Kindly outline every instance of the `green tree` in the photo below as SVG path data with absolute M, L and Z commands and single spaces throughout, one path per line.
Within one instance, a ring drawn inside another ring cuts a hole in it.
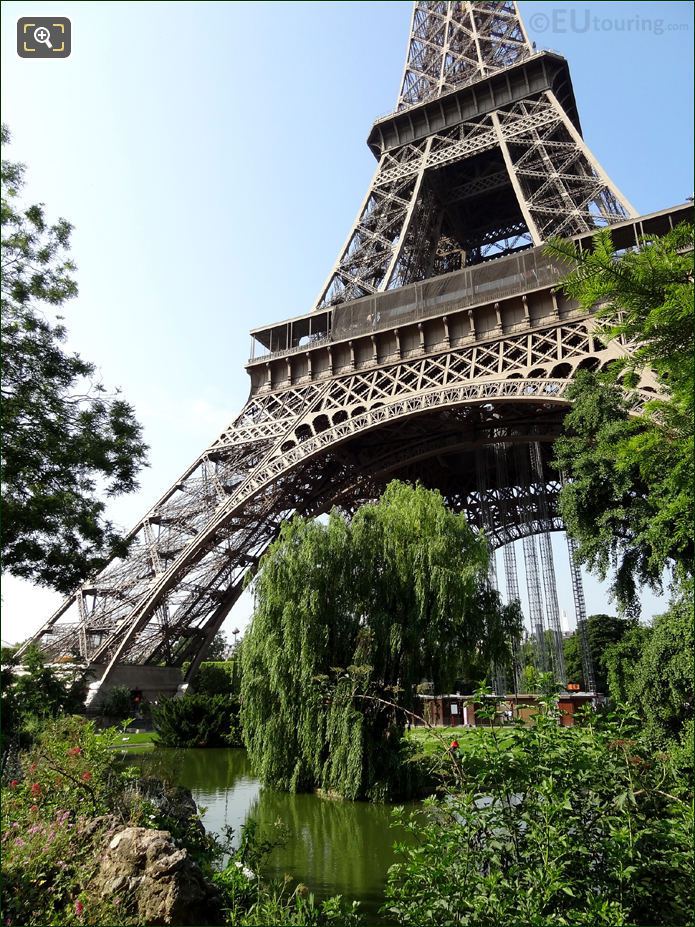
M 206 654 L 206 661 L 213 662 L 217 662 L 226 660 L 229 654 L 230 646 L 227 637 L 223 631 L 219 631 L 214 637 Z
M 692 606 L 692 581 L 676 595 L 667 612 L 654 618 L 651 633 L 645 639 L 640 660 L 634 668 L 634 675 L 629 688 L 630 701 L 646 720 L 649 732 L 657 739 L 674 739 L 679 736 L 686 721 L 692 718 L 694 705 L 693 690 L 693 680 L 695 660 Z
M 628 630 L 619 642 L 609 646 L 604 655 L 604 664 L 606 672 L 608 693 L 615 704 L 633 704 L 633 687 L 636 669 L 642 657 L 645 645 L 652 633 L 652 627 L 637 625 Z
M 25 655 L 22 668 L 5 667 L 2 672 L 2 729 L 3 745 L 18 734 L 30 734 L 30 729 L 49 718 L 54 718 L 65 712 L 74 712 L 82 710 L 86 691 L 82 672 L 67 666 L 59 670 L 47 665 L 41 652 L 36 646 L 30 646 Z
M 146 461 L 146 449 L 131 406 L 117 396 L 108 395 L 101 384 L 94 381 L 95 366 L 62 346 L 67 333 L 55 310 L 77 294 L 73 263 L 68 257 L 71 227 L 63 218 L 50 225 L 42 205 L 21 206 L 18 200 L 23 184 L 24 166 L 2 159 L 1 175 L 2 281 L 2 402 L 0 422 L 3 434 L 2 463 L 3 518 L 2 529 L 3 568 L 13 574 L 66 593 L 114 556 L 122 556 L 128 548 L 124 539 L 104 516 L 105 498 L 137 489 L 136 475 Z M 2 127 L 2 145 L 9 141 L 8 129 Z
M 509 635 L 519 633 L 518 609 L 504 607 L 485 582 L 488 556 L 485 540 L 471 530 L 464 517 L 447 511 L 440 494 L 391 482 L 379 503 L 362 506 L 350 521 L 334 511 L 326 524 L 297 517 L 283 527 L 279 538 L 265 556 L 256 582 L 257 608 L 244 640 L 242 659 L 242 730 L 252 763 L 264 782 L 282 789 L 305 790 L 320 787 L 350 798 L 382 796 L 408 787 L 401 781 L 403 716 L 372 698 L 383 698 L 411 707 L 418 683 L 430 679 L 439 691 L 453 683 L 462 653 L 482 654 L 486 661 L 508 658 Z
M 577 540 L 579 559 L 603 578 L 615 570 L 613 590 L 621 607 L 638 611 L 637 588 L 645 583 L 658 588 L 665 567 L 674 566 L 679 575 L 691 575 L 695 546 L 693 532 L 693 273 L 692 228 L 683 224 L 670 233 L 616 257 L 609 230 L 595 235 L 593 251 L 579 251 L 573 244 L 557 240 L 549 243 L 548 249 L 576 267 L 563 285 L 568 295 L 586 309 L 596 309 L 598 324 L 596 336 L 606 341 L 615 338 L 632 343 L 632 353 L 600 373 L 581 372 L 566 392 L 573 405 L 565 420 L 565 432 L 555 444 L 555 463 L 568 480 L 560 495 L 560 507 L 567 530 Z M 642 369 L 651 368 L 662 392 L 645 403 L 643 393 L 635 392 Z M 636 402 L 643 406 L 639 414 L 632 414 Z
M 604 614 L 588 615 L 587 622 L 587 635 L 597 689 L 599 693 L 608 694 L 609 690 L 607 670 L 605 660 L 607 650 L 622 639 L 624 635 L 637 626 L 634 620 Z M 587 681 L 584 677 L 582 666 L 580 643 L 578 633 L 576 632 L 564 640 L 564 653 L 568 680 L 580 683 L 583 689 L 587 689 Z

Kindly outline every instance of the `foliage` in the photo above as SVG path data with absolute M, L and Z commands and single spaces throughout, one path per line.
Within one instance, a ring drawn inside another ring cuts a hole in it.
M 604 614 L 588 615 L 586 629 L 596 684 L 597 692 L 608 694 L 608 681 L 605 660 L 607 650 L 622 639 L 630 631 L 637 627 L 636 621 Z M 565 662 L 568 681 L 579 683 L 584 691 L 588 691 L 588 685 L 583 673 L 579 635 L 576 631 L 563 641 Z
M 117 396 L 108 396 L 101 384 L 92 381 L 96 367 L 63 347 L 67 331 L 53 311 L 77 294 L 73 262 L 67 257 L 72 226 L 63 219 L 51 225 L 45 217 L 43 205 L 20 206 L 17 201 L 23 185 L 24 166 L 2 159 L 2 403 L 0 419 L 3 434 L 2 465 L 3 518 L 2 531 L 3 570 L 66 593 L 114 556 L 123 556 L 128 544 L 104 516 L 104 497 L 133 491 L 137 487 L 136 476 L 146 460 L 146 449 L 131 406 Z M 2 145 L 9 141 L 8 129 L 2 127 Z
M 223 631 L 219 631 L 212 640 L 207 652 L 206 657 L 207 661 L 212 662 L 218 662 L 225 661 L 228 657 L 230 646 L 226 635 Z
M 538 675 L 535 668 L 532 664 L 528 663 L 522 669 L 520 680 L 520 692 L 527 694 L 536 692 L 537 679 Z
M 693 637 L 692 596 L 692 581 L 688 581 L 676 594 L 667 612 L 655 618 L 651 629 L 639 629 L 640 633 L 629 638 L 623 647 L 619 644 L 608 650 L 606 658 L 613 698 L 630 704 L 646 721 L 648 732 L 656 741 L 678 739 L 686 721 L 693 716 L 693 676 L 695 665 L 695 651 Z
M 152 706 L 152 718 L 158 734 L 160 745 L 168 747 L 215 747 L 240 745 L 239 718 L 239 705 L 238 698 L 228 695 L 188 694 L 182 697 L 162 699 L 157 705 Z
M 66 666 L 60 670 L 45 665 L 44 657 L 38 647 L 30 646 L 26 652 L 22 669 L 4 668 L 2 683 L 2 726 L 3 748 L 14 736 L 23 735 L 25 740 L 38 719 L 54 717 L 63 712 L 78 711 L 82 708 L 85 696 L 85 689 L 82 672 Z
M 686 720 L 692 719 L 694 706 L 693 687 L 693 678 L 695 663 L 692 604 L 692 580 L 675 599 L 666 613 L 654 619 L 651 634 L 646 641 L 641 659 L 636 669 L 633 691 L 633 703 L 640 705 L 650 730 L 656 735 L 673 738 L 679 735 Z
M 640 735 L 638 721 L 625 713 L 601 719 L 587 713 L 583 724 L 565 729 L 558 725 L 554 698 L 547 697 L 533 727 L 474 730 L 460 759 L 461 784 L 443 800 L 428 799 L 421 812 L 397 812 L 395 821 L 413 834 L 414 844 L 397 846 L 400 860 L 389 872 L 386 912 L 403 925 L 471 925 L 489 927 L 505 924 L 648 925 L 690 924 L 692 905 L 692 814 L 684 783 L 678 779 L 670 755 L 651 753 Z
M 253 825 L 245 828 L 239 849 L 231 850 L 230 844 L 205 833 L 187 790 L 165 787 L 156 780 L 139 778 L 136 770 L 117 761 L 118 730 L 96 731 L 94 725 L 76 717 L 47 721 L 29 752 L 22 754 L 11 776 L 6 775 L 2 795 L 2 840 L 3 924 L 33 927 L 85 925 L 133 925 L 142 923 L 132 912 L 128 885 L 123 885 L 108 896 L 95 895 L 91 882 L 101 860 L 102 845 L 118 827 L 131 825 L 169 831 L 176 843 L 198 862 L 206 876 L 215 882 L 223 897 L 229 925 L 287 924 L 310 927 L 326 925 L 353 927 L 359 923 L 355 905 L 348 907 L 338 897 L 319 903 L 301 886 L 291 887 L 289 883 L 269 884 L 256 875 L 266 854 L 277 844 L 277 836 L 262 840 Z M 216 868 L 224 853 L 230 857 L 224 870 Z
M 192 687 L 196 693 L 210 695 L 239 695 L 241 683 L 241 668 L 239 660 L 234 655 L 230 660 L 215 662 L 207 661 L 200 664 L 198 671 L 193 680 Z
M 325 524 L 297 517 L 283 527 L 280 536 L 264 558 L 256 584 L 257 609 L 244 640 L 242 662 L 242 730 L 251 760 L 263 782 L 282 789 L 309 790 L 318 787 L 351 798 L 383 798 L 397 790 L 413 788 L 421 781 L 412 764 L 404 764 L 403 715 L 373 697 L 378 695 L 409 709 L 414 703 L 416 685 L 427 678 L 438 688 L 451 683 L 459 667 L 461 652 L 506 658 L 509 637 L 518 632 L 518 611 L 504 608 L 486 583 L 487 553 L 484 538 L 474 534 L 463 517 L 448 512 L 439 494 L 393 481 L 379 503 L 361 507 L 350 522 L 335 510 Z
M 580 252 L 574 244 L 555 240 L 548 245 L 549 251 L 566 259 L 576 268 L 563 285 L 568 295 L 588 310 L 598 306 L 596 336 L 606 341 L 617 338 L 632 344 L 632 354 L 613 364 L 609 370 L 596 374 L 580 372 L 566 394 L 573 404 L 565 420 L 565 434 L 555 443 L 556 465 L 568 478 L 560 496 L 560 509 L 568 531 L 578 542 L 578 559 L 604 578 L 612 568 L 615 572 L 613 590 L 621 607 L 638 611 L 637 588 L 644 583 L 658 589 L 664 568 L 674 565 L 679 574 L 691 574 L 695 543 L 693 535 L 693 273 L 692 228 L 683 224 L 662 238 L 642 242 L 642 249 L 617 256 L 607 229 L 594 236 L 594 250 Z M 635 391 L 641 368 L 652 368 L 662 394 L 645 403 L 644 394 Z M 636 401 L 644 402 L 641 413 L 630 414 Z
M 12 779 L 7 774 L 2 796 L 2 858 L 4 923 L 33 925 L 110 924 L 128 923 L 109 900 L 86 897 L 87 885 L 98 863 L 94 853 L 94 840 L 109 825 L 103 815 L 120 811 L 124 791 L 129 785 L 134 774 L 132 770 L 115 768 L 112 747 L 116 744 L 117 731 L 96 733 L 93 725 L 76 718 L 62 718 L 45 724 L 29 752 L 23 755 Z
M 130 689 L 126 686 L 116 686 L 103 693 L 100 702 L 100 711 L 104 716 L 122 721 L 133 717 L 135 710 L 134 704 Z
M 14 665 L 16 662 L 16 654 L 20 646 L 19 644 L 14 644 L 0 647 L 0 662 L 3 666 L 8 665 Z
M 620 641 L 608 647 L 604 655 L 608 692 L 614 704 L 627 704 L 632 702 L 633 686 L 635 671 L 641 659 L 645 645 L 652 632 L 650 627 L 638 625 L 629 629 Z

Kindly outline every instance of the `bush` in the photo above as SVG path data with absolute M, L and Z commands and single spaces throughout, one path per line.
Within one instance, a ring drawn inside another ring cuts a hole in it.
M 113 748 L 118 733 L 114 730 L 97 733 L 93 725 L 78 718 L 62 718 L 53 722 L 45 722 L 43 730 L 37 733 L 31 749 L 21 756 L 16 778 L 9 779 L 2 791 L 2 843 L 3 915 L 5 924 L 31 925 L 110 924 L 123 923 L 113 905 L 103 899 L 87 898 L 86 891 L 90 877 L 98 862 L 94 852 L 95 841 L 114 819 L 103 816 L 121 812 L 124 793 L 136 773 L 131 769 L 120 769 L 115 766 Z M 88 920 L 79 916 L 84 907 L 88 909 Z
M 416 816 L 399 811 L 395 819 L 415 836 L 417 845 L 397 847 L 401 859 L 389 873 L 386 911 L 402 925 L 470 924 L 479 927 L 496 927 L 501 924 L 558 925 L 685 925 L 692 922 L 692 812 L 687 800 L 688 783 L 680 778 L 669 753 L 653 753 L 642 738 L 638 721 L 624 714 L 600 719 L 589 713 L 580 727 L 560 728 L 554 700 L 548 695 L 533 727 L 474 730 L 461 757 L 459 785 L 443 800 L 428 800 Z
M 168 747 L 208 747 L 237 746 L 241 745 L 239 722 L 239 703 L 237 697 L 225 695 L 188 694 L 181 698 L 163 699 L 158 705 L 152 707 L 152 718 L 159 737 L 159 744 Z
M 232 660 L 216 662 L 202 662 L 197 674 L 194 678 L 192 686 L 195 693 L 210 695 L 238 695 L 240 686 L 238 661 Z
M 66 667 L 60 671 L 45 665 L 44 657 L 37 647 L 33 646 L 28 649 L 24 659 L 23 673 L 18 672 L 16 667 L 4 667 L 2 671 L 2 748 L 4 753 L 10 743 L 18 741 L 26 745 L 31 740 L 31 731 L 41 719 L 53 718 L 62 713 L 79 712 L 83 708 L 86 689 L 82 670 Z
M 120 720 L 125 720 L 133 717 L 136 711 L 130 689 L 125 686 L 118 686 L 106 691 L 101 698 L 100 709 L 104 716 Z

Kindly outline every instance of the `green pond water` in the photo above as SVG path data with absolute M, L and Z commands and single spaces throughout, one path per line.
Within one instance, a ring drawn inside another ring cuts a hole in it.
M 286 874 L 298 882 L 303 882 L 319 899 L 339 894 L 350 900 L 359 900 L 369 923 L 387 923 L 376 915 L 383 900 L 383 889 L 388 868 L 396 859 L 392 846 L 394 840 L 404 840 L 404 833 L 390 828 L 391 806 L 330 800 L 311 794 L 290 795 L 263 788 L 253 773 L 245 751 L 241 749 L 191 749 L 173 750 L 159 748 L 128 758 L 149 774 L 190 789 L 202 813 L 207 831 L 221 833 L 226 826 L 233 827 L 237 841 L 242 824 L 254 820 L 262 831 L 268 831 L 278 819 L 289 829 L 289 838 L 284 845 L 273 850 L 264 869 L 265 877 L 281 878 Z

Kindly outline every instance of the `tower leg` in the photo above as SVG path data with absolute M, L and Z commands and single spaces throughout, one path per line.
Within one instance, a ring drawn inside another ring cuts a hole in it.
M 476 477 L 476 484 L 480 509 L 480 515 L 482 523 L 488 537 L 493 520 L 490 512 L 488 494 L 488 485 L 487 448 L 478 448 L 475 455 Z M 507 687 L 507 676 L 504 664 L 499 661 L 493 661 L 490 668 L 490 672 L 496 694 L 501 695 L 505 694 Z M 496 563 L 496 551 L 491 548 L 488 569 L 488 582 L 491 588 L 498 590 L 498 581 Z
M 537 550 L 534 536 L 523 537 L 523 549 L 531 627 L 535 637 L 536 647 L 536 667 L 539 672 L 549 672 L 549 667 L 545 636 L 545 626 L 543 612 L 543 607 L 537 559 Z
M 549 531 L 542 531 L 539 536 L 543 583 L 547 618 L 553 641 L 551 653 L 555 680 L 564 686 L 567 681 L 566 676 L 562 633 L 560 619 L 551 537 Z M 546 479 L 544 475 L 541 448 L 539 442 L 533 442 L 530 448 L 533 477 L 538 486 L 539 513 L 542 524 L 547 525 L 551 522 L 546 493 Z
M 596 684 L 593 663 L 588 636 L 588 628 L 585 601 L 580 567 L 577 563 L 576 556 L 577 545 L 575 540 L 567 535 L 566 537 L 569 555 L 570 570 L 580 651 L 584 681 L 589 692 L 596 692 Z
M 513 543 L 509 543 L 503 547 L 503 559 L 505 571 L 505 581 L 507 598 L 508 604 L 520 600 L 518 583 L 517 564 L 516 555 Z M 518 692 L 520 688 L 521 668 L 521 663 L 518 643 L 515 639 L 512 643 L 512 666 L 514 686 L 514 691 Z
M 495 465 L 497 480 L 499 507 L 505 520 L 510 519 L 512 514 L 508 511 L 511 489 L 507 459 L 508 445 L 498 443 L 494 445 Z M 506 595 L 508 604 L 520 601 L 516 555 L 513 543 L 508 543 L 502 547 L 505 576 Z M 514 691 L 518 692 L 520 688 L 521 672 L 521 659 L 518 639 L 511 642 L 511 661 Z

